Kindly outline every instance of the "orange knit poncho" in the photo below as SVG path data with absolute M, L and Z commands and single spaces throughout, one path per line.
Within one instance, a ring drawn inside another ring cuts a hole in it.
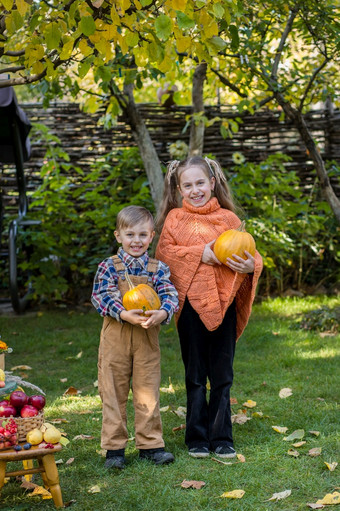
M 183 200 L 182 207 L 171 210 L 166 218 L 156 251 L 156 257 L 164 262 L 170 267 L 172 280 L 179 294 L 179 311 L 176 315 L 177 322 L 181 312 L 186 296 L 208 330 L 213 331 L 220 325 L 229 306 L 235 298 L 237 314 L 237 339 L 241 335 L 249 319 L 257 283 L 262 270 L 262 259 L 257 251 L 255 255 L 255 268 L 253 274 L 243 274 L 235 272 L 224 265 L 208 265 L 202 262 L 202 254 L 206 244 L 217 238 L 225 230 L 238 228 L 241 223 L 239 218 L 231 211 L 221 208 L 216 198 L 212 198 L 202 207 L 196 207 Z

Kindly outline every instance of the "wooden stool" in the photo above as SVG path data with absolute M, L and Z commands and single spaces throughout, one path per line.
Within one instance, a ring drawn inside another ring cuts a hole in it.
M 63 507 L 63 503 L 59 479 L 58 470 L 55 461 L 54 454 L 62 449 L 61 444 L 57 443 L 50 449 L 40 448 L 37 446 L 33 446 L 28 450 L 15 451 L 14 449 L 11 449 L 0 451 L 0 491 L 3 486 L 5 477 L 17 476 L 37 473 L 41 473 L 45 488 L 49 489 L 56 507 Z M 20 470 L 6 472 L 6 462 L 32 460 L 37 459 L 39 467 L 31 467 Z M 22 447 L 25 443 L 20 443 Z

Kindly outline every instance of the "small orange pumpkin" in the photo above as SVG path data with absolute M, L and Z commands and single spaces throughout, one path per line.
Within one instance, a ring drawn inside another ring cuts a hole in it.
M 245 222 L 242 222 L 240 227 L 237 229 L 231 229 L 226 231 L 219 236 L 215 242 L 213 250 L 216 256 L 222 263 L 226 264 L 227 257 L 236 260 L 233 258 L 233 254 L 237 255 L 243 259 L 247 259 L 244 253 L 245 250 L 249 252 L 253 257 L 255 255 L 256 245 L 253 237 L 245 231 Z
M 140 284 L 136 286 L 133 285 L 129 277 L 127 272 L 125 272 L 125 276 L 130 288 L 123 296 L 123 305 L 126 310 L 138 309 L 142 309 L 143 311 L 150 310 L 157 310 L 160 308 L 161 304 L 160 300 L 157 294 L 152 287 L 146 284 Z

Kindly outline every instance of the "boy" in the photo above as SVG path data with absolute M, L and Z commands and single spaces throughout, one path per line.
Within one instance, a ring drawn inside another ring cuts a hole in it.
M 148 459 L 159 465 L 174 462 L 172 453 L 165 452 L 159 406 L 160 366 L 160 352 L 158 338 L 159 324 L 169 322 L 174 312 L 178 311 L 178 294 L 169 279 L 170 273 L 167 265 L 148 256 L 147 250 L 154 237 L 154 223 L 152 215 L 147 209 L 137 206 L 129 206 L 119 211 L 115 233 L 116 240 L 122 245 L 117 254 L 100 263 L 95 277 L 92 295 L 92 302 L 95 308 L 104 318 L 100 341 L 98 363 L 98 388 L 103 404 L 103 416 L 101 440 L 101 447 L 107 450 L 105 468 L 125 468 L 124 452 L 128 439 L 126 410 L 131 378 L 135 413 L 135 436 L 136 446 L 140 452 L 140 458 Z M 142 310 L 125 310 L 122 304 L 122 297 L 129 288 L 124 275 L 127 270 L 134 285 L 146 282 L 156 290 L 161 302 L 160 310 L 146 311 L 144 316 Z

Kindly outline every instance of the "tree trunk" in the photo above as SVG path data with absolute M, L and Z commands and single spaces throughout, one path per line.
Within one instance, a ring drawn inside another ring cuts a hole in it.
M 326 200 L 330 206 L 339 224 L 340 224 L 340 202 L 333 189 L 328 176 L 323 160 L 302 114 L 302 113 L 295 109 L 288 103 L 283 98 L 282 94 L 277 93 L 276 98 L 278 102 L 283 109 L 285 113 L 294 123 L 303 141 L 314 164 L 322 192 Z
M 206 77 L 207 65 L 204 61 L 196 67 L 193 77 L 192 94 L 193 114 L 203 113 L 204 111 L 203 88 Z M 202 156 L 204 143 L 204 134 L 205 126 L 203 121 L 200 121 L 196 124 L 194 119 L 192 119 L 190 133 L 189 152 L 189 156 L 193 156 L 197 155 Z
M 128 100 L 123 108 L 128 119 L 129 124 L 136 142 L 139 148 L 142 160 L 145 168 L 149 183 L 152 198 L 156 208 L 158 211 L 163 193 L 163 184 L 164 180 L 160 162 L 153 143 L 147 128 L 142 117 L 141 116 L 135 103 L 133 95 L 133 84 L 124 85 L 124 93 L 128 96 Z

